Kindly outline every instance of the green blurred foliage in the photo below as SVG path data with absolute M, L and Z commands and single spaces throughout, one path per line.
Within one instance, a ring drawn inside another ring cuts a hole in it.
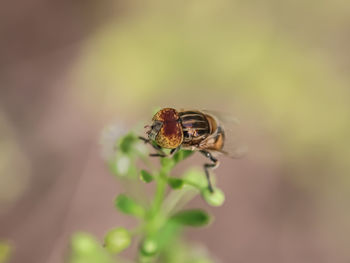
M 206 189 L 207 187 L 207 181 L 203 172 L 202 169 L 194 168 L 190 168 L 184 173 L 183 178 L 186 184 L 194 187 L 200 190 Z M 213 182 L 214 180 L 216 178 L 213 178 Z
M 131 238 L 132 238 L 130 233 L 127 229 L 120 227 L 119 227 L 109 231 L 105 237 L 104 241 L 104 245 L 107 250 L 108 251 L 114 254 L 116 254 L 124 250 L 130 246 L 131 242 Z
M 8 208 L 18 200 L 21 198 L 29 183 L 28 175 L 30 171 L 30 164 L 27 158 L 23 152 L 15 135 L 16 134 L 11 124 L 0 111 L 0 182 L 0 208 Z
M 12 251 L 12 247 L 11 246 L 8 242 L 2 241 L 0 241 L 0 263 L 4 263 L 9 262 L 11 255 Z
M 126 214 L 129 214 L 140 218 L 144 217 L 145 213 L 145 211 L 143 207 L 134 200 L 131 198 L 123 194 L 122 194 L 118 196 L 115 202 L 116 207 L 122 212 Z
M 154 179 L 154 178 L 150 173 L 145 170 L 141 170 L 140 175 L 140 179 L 146 183 L 152 182 Z
M 209 189 L 204 188 L 202 192 L 202 195 L 204 199 L 209 204 L 213 206 L 220 206 L 224 203 L 225 199 L 225 196 L 222 190 L 218 188 L 215 188 L 213 193 L 210 192 Z
M 110 263 L 115 262 L 108 254 L 107 252 L 96 239 L 89 234 L 83 233 L 76 233 L 71 240 L 71 250 L 68 262 L 71 263 Z
M 168 182 L 169 186 L 173 189 L 178 189 L 182 187 L 184 182 L 182 179 L 178 178 L 170 177 L 169 179 L 168 177 Z
M 70 263 L 86 262 L 110 262 L 109 254 L 116 255 L 128 248 L 135 239 L 139 242 L 138 247 L 138 262 L 143 263 L 167 262 L 160 259 L 167 258 L 168 248 L 179 242 L 186 242 L 181 239 L 182 227 L 198 227 L 208 225 L 211 219 L 208 213 L 199 209 L 181 210 L 182 206 L 198 195 L 202 194 L 205 201 L 212 205 L 217 203 L 210 200 L 210 194 L 215 200 L 224 201 L 217 198 L 215 193 L 207 193 L 203 195 L 208 186 L 204 173 L 194 169 L 188 170 L 181 179 L 171 175 L 172 169 L 180 162 L 191 156 L 192 152 L 180 149 L 176 154 L 160 158 L 160 167 L 156 168 L 152 163 L 147 150 L 140 151 L 140 144 L 146 143 L 135 135 L 134 131 L 123 135 L 118 133 L 110 135 L 103 133 L 101 143 L 107 154 L 106 159 L 108 166 L 117 168 L 112 170 L 118 179 L 127 179 L 129 184 L 138 186 L 138 194 L 144 193 L 140 189 L 147 183 L 154 183 L 156 187 L 153 199 L 149 201 L 140 202 L 132 197 L 134 191 L 129 191 L 125 194 L 119 194 L 114 202 L 116 207 L 120 212 L 139 219 L 138 225 L 133 229 L 129 230 L 123 227 L 118 227 L 108 231 L 104 238 L 104 250 L 92 236 L 82 233 L 78 233 L 73 236 L 71 243 Z M 124 174 L 120 174 L 120 155 L 124 158 L 129 165 Z M 192 260 L 192 256 L 183 252 L 182 257 L 188 260 Z M 176 194 L 166 192 L 169 185 Z M 140 162 L 147 166 L 147 170 L 140 168 Z M 201 183 L 195 182 L 196 176 L 201 182 L 204 178 L 205 182 Z M 206 259 L 208 263 L 209 257 L 201 255 L 201 258 Z M 147 199 L 148 195 L 142 195 L 141 199 Z M 218 195 L 224 195 L 218 188 Z M 117 263 L 124 259 L 118 258 Z M 141 175 L 137 178 L 135 174 Z M 112 148 L 107 146 L 112 144 Z
M 199 209 L 194 209 L 190 210 L 184 210 L 177 213 L 172 216 L 171 219 L 172 220 L 177 223 L 186 226 L 203 226 L 209 224 L 210 220 L 210 216 L 204 211 Z
M 205 249 L 201 247 L 192 245 L 193 246 L 189 246 L 185 243 L 177 242 L 173 242 L 172 245 L 167 247 L 166 249 L 166 253 L 160 258 L 161 262 L 176 263 L 180 262 L 187 263 L 212 263 L 217 261 L 212 260 Z

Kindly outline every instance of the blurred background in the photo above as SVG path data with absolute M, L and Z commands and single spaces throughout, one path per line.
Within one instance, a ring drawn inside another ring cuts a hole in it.
M 188 231 L 188 239 L 204 245 L 217 262 L 300 262 L 349 262 L 350 223 L 350 145 L 348 137 L 350 133 L 350 49 L 350 2 L 339 0 L 330 1 L 300 0 L 231 1 L 225 0 L 159 1 L 77 0 L 73 1 L 13 0 L 2 4 L 0 14 L 0 239 L 12 247 L 11 262 L 21 263 L 62 262 L 70 235 L 76 231 L 88 231 L 101 238 L 110 227 L 132 225 L 128 218 L 116 212 L 112 201 L 123 189 L 109 173 L 101 156 L 99 138 L 102 130 L 111 123 L 126 128 L 150 120 L 153 107 L 210 109 L 228 112 L 240 119 L 249 154 L 241 160 L 222 159 L 222 164 L 216 171 L 218 185 L 225 191 L 227 200 L 222 207 L 210 209 L 217 219 L 209 228 Z M 208 207 L 199 197 L 191 204 L 195 207 Z M 191 160 L 200 164 L 204 159 L 198 156 Z

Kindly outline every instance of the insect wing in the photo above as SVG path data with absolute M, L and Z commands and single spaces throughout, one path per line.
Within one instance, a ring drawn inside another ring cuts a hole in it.
M 225 113 L 214 111 L 203 110 L 202 112 L 210 116 L 216 120 L 218 127 L 215 132 L 208 137 L 203 143 L 207 145 L 204 146 L 210 148 L 210 144 L 212 144 L 220 134 L 222 129 L 224 130 L 224 144 L 222 149 L 216 151 L 222 153 L 232 158 L 240 158 L 244 156 L 247 152 L 247 148 L 248 147 L 244 146 L 243 139 L 244 132 L 243 128 L 240 124 L 239 120 L 231 115 Z

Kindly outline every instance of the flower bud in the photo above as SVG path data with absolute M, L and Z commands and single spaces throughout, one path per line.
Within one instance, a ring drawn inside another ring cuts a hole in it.
M 104 245 L 106 249 L 110 252 L 114 254 L 116 254 L 126 249 L 131 243 L 131 235 L 127 229 L 120 227 L 121 228 L 116 228 L 109 231 L 105 237 L 104 240 Z

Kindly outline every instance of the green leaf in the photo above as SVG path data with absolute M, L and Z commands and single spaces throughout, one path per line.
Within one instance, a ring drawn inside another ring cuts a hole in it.
M 168 183 L 171 188 L 174 189 L 178 189 L 182 187 L 184 182 L 182 182 L 184 181 L 180 178 L 169 177 L 168 179 Z
M 143 217 L 145 213 L 145 211 L 143 207 L 134 200 L 131 198 L 123 194 L 120 194 L 116 199 L 115 204 L 118 209 L 123 213 L 133 215 L 137 217 Z
M 172 218 L 170 219 L 179 224 L 187 226 L 202 226 L 207 225 L 210 221 L 210 217 L 205 211 L 198 209 L 193 209 L 191 210 L 184 210 L 177 213 L 171 217 Z
M 225 199 L 225 196 L 222 190 L 218 188 L 214 188 L 214 192 L 210 192 L 208 188 L 207 188 L 202 191 L 202 196 L 206 202 L 210 205 L 215 206 L 220 206 L 224 203 Z
M 148 183 L 154 180 L 154 178 L 150 173 L 145 170 L 141 170 L 140 175 L 140 179 L 146 183 Z
M 178 152 L 174 154 L 173 158 L 175 161 L 175 163 L 177 163 L 185 159 L 193 154 L 193 151 L 189 150 L 179 150 Z
M 133 144 L 138 141 L 138 137 L 133 133 L 131 132 L 129 133 L 120 139 L 119 146 L 120 150 L 126 154 L 131 152 L 133 147 Z
M 131 235 L 127 229 L 121 227 L 110 230 L 104 238 L 104 245 L 107 250 L 111 253 L 116 254 L 124 250 L 130 246 L 131 242 Z

